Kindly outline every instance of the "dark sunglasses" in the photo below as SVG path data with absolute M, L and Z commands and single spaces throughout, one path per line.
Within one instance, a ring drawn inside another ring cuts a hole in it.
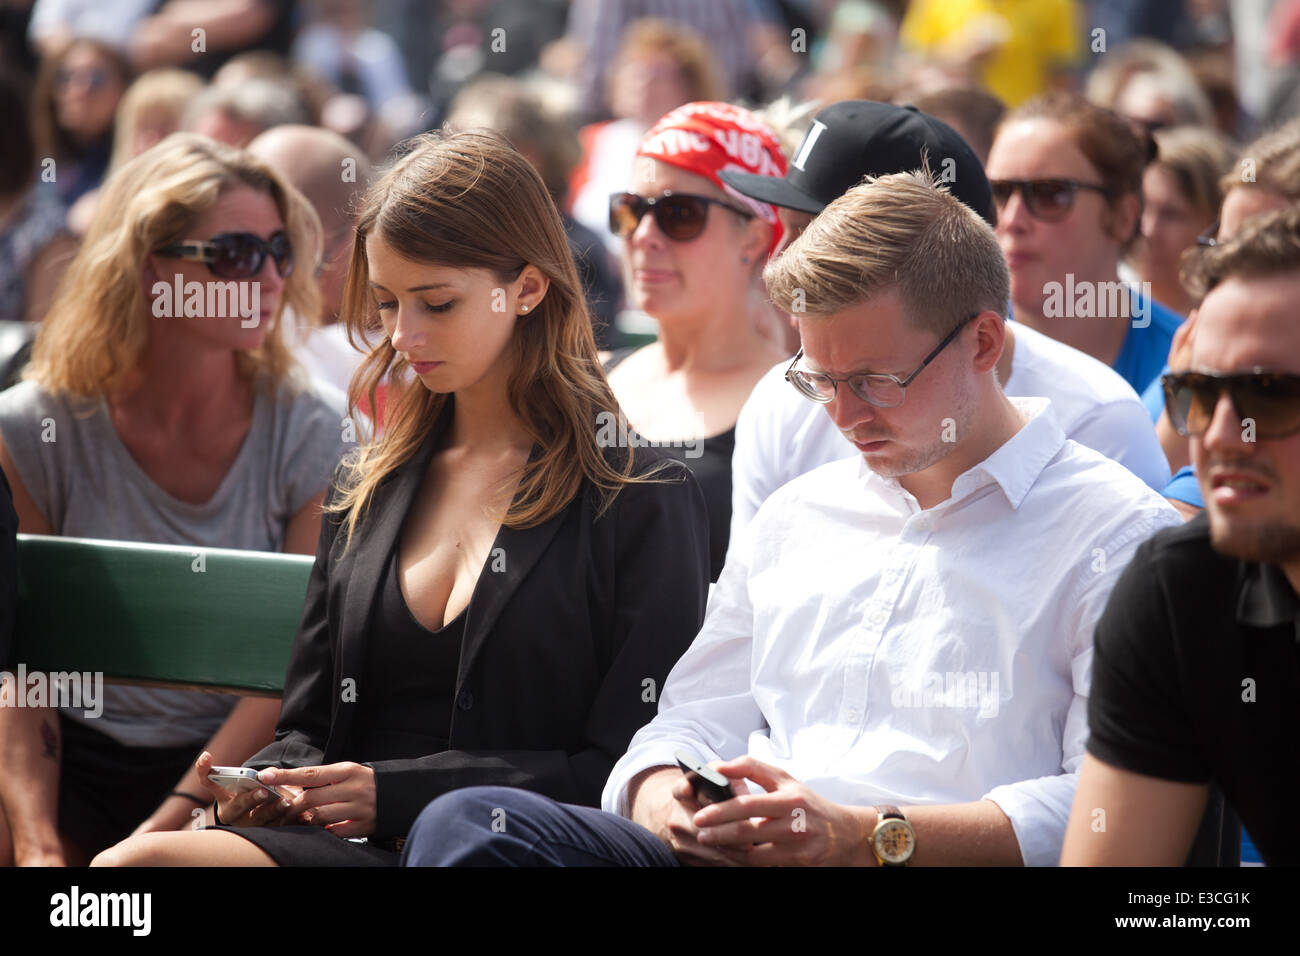
M 60 69 L 55 75 L 55 86 L 61 90 L 77 82 L 83 82 L 90 91 L 94 92 L 104 88 L 109 84 L 112 78 L 112 73 L 105 67 L 92 67 L 81 69 Z
M 1255 369 L 1250 371 L 1223 375 L 1195 372 L 1167 373 L 1161 379 L 1170 420 L 1179 434 L 1186 437 L 1199 437 L 1209 427 L 1223 391 L 1228 393 L 1238 420 L 1253 420 L 1255 437 L 1262 440 L 1282 438 L 1300 431 L 1300 375 Z
M 1102 185 L 1086 183 L 1070 179 L 1042 179 L 1038 180 L 991 180 L 990 185 L 995 202 L 1000 211 L 1018 190 L 1023 202 L 1031 215 L 1045 222 L 1060 222 L 1068 216 L 1073 205 L 1078 190 L 1091 190 L 1106 196 L 1110 196 L 1110 191 Z
M 286 232 L 282 230 L 273 234 L 268 241 L 252 233 L 227 233 L 218 235 L 207 241 L 187 240 L 156 249 L 157 254 L 206 263 L 214 276 L 230 279 L 248 278 L 259 274 L 269 254 L 273 259 L 278 273 L 281 277 L 288 277 L 293 271 L 293 253 L 291 244 Z
M 609 225 L 611 232 L 624 239 L 631 235 L 647 212 L 652 212 L 657 226 L 669 238 L 675 241 L 689 241 L 698 237 L 705 229 L 710 204 L 721 206 L 748 218 L 754 217 L 751 212 L 738 206 L 709 197 L 665 191 L 660 197 L 646 197 L 630 192 L 615 193 L 610 196 Z

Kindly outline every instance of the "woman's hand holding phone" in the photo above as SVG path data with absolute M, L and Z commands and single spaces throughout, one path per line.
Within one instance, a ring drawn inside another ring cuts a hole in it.
M 263 787 L 240 791 L 232 791 L 208 779 L 213 766 L 211 754 L 204 751 L 195 763 L 200 782 L 213 796 L 217 804 L 219 822 L 225 825 L 240 827 L 255 826 L 271 826 L 313 822 L 308 816 L 304 816 L 304 791 L 299 787 L 280 784 L 277 788 L 290 794 L 290 800 L 283 800 Z
M 287 769 L 273 768 L 263 771 L 268 783 L 280 788 L 307 788 L 293 801 L 293 809 L 307 809 L 314 822 L 340 838 L 368 837 L 375 833 L 377 822 L 377 793 L 373 768 L 354 762 L 341 762 L 328 765 Z

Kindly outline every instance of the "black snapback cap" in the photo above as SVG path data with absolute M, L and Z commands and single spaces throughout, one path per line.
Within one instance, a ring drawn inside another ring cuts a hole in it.
M 722 180 L 748 197 L 815 215 L 867 176 L 881 176 L 919 169 L 923 150 L 933 173 L 955 196 L 992 225 L 997 224 L 991 190 L 982 164 L 972 149 L 947 123 L 913 108 L 872 101 L 852 100 L 831 104 L 820 111 L 795 154 L 784 178 L 731 171 L 720 172 Z

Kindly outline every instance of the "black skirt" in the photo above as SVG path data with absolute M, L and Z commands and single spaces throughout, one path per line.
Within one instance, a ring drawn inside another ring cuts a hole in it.
M 221 825 L 206 828 L 228 831 L 245 838 L 269 855 L 281 867 L 304 866 L 398 866 L 400 853 L 369 842 L 356 842 L 338 837 L 319 826 L 301 825 L 258 827 L 235 827 Z

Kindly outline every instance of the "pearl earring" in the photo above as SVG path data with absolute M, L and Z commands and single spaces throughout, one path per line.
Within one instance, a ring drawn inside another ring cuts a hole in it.
M 521 311 L 525 313 L 529 310 L 529 306 L 525 305 L 524 305 L 522 306 L 521 307 Z

